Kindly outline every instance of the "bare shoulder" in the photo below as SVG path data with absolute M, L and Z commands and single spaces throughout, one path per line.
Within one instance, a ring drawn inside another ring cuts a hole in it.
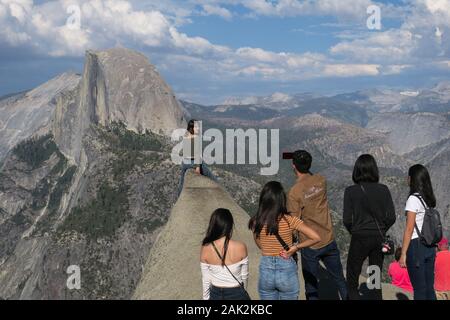
M 230 240 L 230 246 L 231 246 L 238 252 L 245 255 L 247 254 L 247 247 L 245 243 L 240 241 L 232 240 Z
M 208 260 L 209 253 L 211 245 L 209 243 L 208 245 L 202 246 L 200 252 L 200 258 L 201 262 L 205 262 L 205 264 Z

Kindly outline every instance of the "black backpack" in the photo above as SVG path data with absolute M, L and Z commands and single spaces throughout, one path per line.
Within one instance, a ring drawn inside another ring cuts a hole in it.
M 420 231 L 416 223 L 415 228 L 418 235 L 422 243 L 427 246 L 436 246 L 438 242 L 442 239 L 443 234 L 441 221 L 440 214 L 435 208 L 429 208 L 425 203 L 420 196 L 414 195 L 416 197 L 420 200 L 425 209 L 425 213 L 423 223 L 422 230 Z

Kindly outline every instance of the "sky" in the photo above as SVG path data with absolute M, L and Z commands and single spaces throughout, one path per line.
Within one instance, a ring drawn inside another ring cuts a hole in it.
M 55 0 L 51 1 L 13 0 L 0 0 L 0 96 L 32 88 L 65 71 L 82 72 L 85 49 L 100 50 L 118 46 L 122 46 L 143 52 L 156 67 L 180 99 L 205 104 L 219 104 L 227 98 L 271 94 L 275 92 L 291 93 L 314 92 L 328 95 L 370 88 L 390 88 L 413 89 L 432 86 L 439 82 L 450 79 L 450 0 L 409 0 L 387 1 L 353 0 L 151 0 Z

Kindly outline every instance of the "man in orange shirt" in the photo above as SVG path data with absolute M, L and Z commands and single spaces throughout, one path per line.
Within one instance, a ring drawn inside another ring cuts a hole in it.
M 438 252 L 436 256 L 435 267 L 435 286 L 436 296 L 438 300 L 450 300 L 450 253 L 449 248 L 448 239 L 444 237 L 438 244 Z

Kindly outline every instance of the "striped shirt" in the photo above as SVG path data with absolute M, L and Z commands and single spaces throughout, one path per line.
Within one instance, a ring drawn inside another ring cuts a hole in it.
M 275 235 L 271 235 L 267 234 L 267 229 L 265 225 L 262 229 L 258 239 L 262 252 L 262 256 L 279 256 L 280 252 L 284 250 L 282 246 Z M 299 226 L 304 222 L 296 217 L 290 215 L 286 215 L 279 221 L 278 232 L 280 236 L 288 246 L 293 246 L 292 235 L 294 230 L 298 230 Z

